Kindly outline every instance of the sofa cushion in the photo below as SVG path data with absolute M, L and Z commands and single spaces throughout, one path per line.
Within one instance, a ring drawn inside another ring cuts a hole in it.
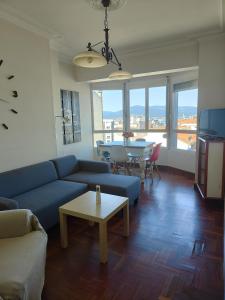
M 16 209 L 18 208 L 18 204 L 15 200 L 3 197 L 0 197 L 0 211 L 9 210 Z
M 96 189 L 96 185 L 100 185 L 102 192 L 111 194 L 115 195 L 124 196 L 128 197 L 130 204 L 133 204 L 135 200 L 139 197 L 141 184 L 140 182 L 140 178 L 135 176 L 116 175 L 109 173 L 104 173 L 84 172 L 80 171 L 64 178 L 66 180 L 75 182 L 88 183 L 89 189 L 94 190 Z
M 101 161 L 89 160 L 79 160 L 79 171 L 93 172 L 96 173 L 109 173 L 111 170 L 110 163 Z
M 18 202 L 20 208 L 26 208 L 31 210 L 38 218 L 43 227 L 47 229 L 57 224 L 58 220 L 58 208 L 65 203 L 82 194 L 87 191 L 87 185 L 79 183 L 65 181 L 61 180 L 58 180 L 51 183 L 42 186 L 38 188 L 28 192 L 15 197 L 14 199 Z
M 32 217 L 36 217 L 29 211 L 31 210 L 19 209 L 14 209 L 16 210 L 6 211 L 1 211 L 0 214 L 0 239 L 5 238 L 9 238 L 21 236 L 25 235 L 32 231 L 32 223 L 31 221 Z
M 5 172 L 0 174 L 0 197 L 6 197 L 10 198 L 23 193 L 53 181 L 57 180 L 57 174 L 54 166 L 52 162 L 48 161 L 42 162 L 37 164 L 24 167 L 10 171 Z
M 33 231 L 21 237 L 10 238 L 4 239 L 0 239 L 0 247 L 1 251 L 0 262 L 0 299 L 41 299 L 41 292 L 43 287 L 44 281 L 45 262 L 46 254 L 47 236 L 40 231 Z
M 77 158 L 73 155 L 68 155 L 64 157 L 57 158 L 51 161 L 54 163 L 59 178 L 62 178 L 78 171 L 79 170 L 79 166 Z

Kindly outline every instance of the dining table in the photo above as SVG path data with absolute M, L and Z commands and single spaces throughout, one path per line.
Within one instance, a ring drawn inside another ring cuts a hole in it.
M 98 145 L 101 152 L 101 153 L 105 151 L 109 152 L 110 154 L 110 148 L 113 146 L 124 146 L 128 154 L 128 157 L 133 158 L 135 158 L 135 163 L 139 165 L 140 171 L 140 175 L 142 182 L 144 182 L 145 176 L 145 159 L 150 157 L 155 142 L 143 141 L 114 141 Z

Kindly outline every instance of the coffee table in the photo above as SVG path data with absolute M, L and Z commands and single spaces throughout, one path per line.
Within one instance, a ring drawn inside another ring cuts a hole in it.
M 60 226 L 61 246 L 65 249 L 68 245 L 67 218 L 67 216 L 72 216 L 87 220 L 93 222 L 99 223 L 99 231 L 100 253 L 100 263 L 106 263 L 108 258 L 107 235 L 107 223 L 115 214 L 121 210 L 123 210 L 124 230 L 124 236 L 129 237 L 129 203 L 128 198 L 107 194 L 101 193 L 101 204 L 97 205 L 96 202 L 96 192 L 90 191 L 82 195 L 67 203 L 59 208 L 60 222 Z

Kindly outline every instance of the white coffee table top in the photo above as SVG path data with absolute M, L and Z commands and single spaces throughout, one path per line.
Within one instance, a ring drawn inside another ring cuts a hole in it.
M 128 203 L 128 198 L 124 197 L 117 196 L 109 194 L 101 193 L 101 204 L 99 205 L 96 204 L 96 192 L 90 191 L 86 193 L 65 204 L 59 208 L 62 213 L 78 217 L 92 221 L 98 221 L 96 222 L 106 221 L 112 217 L 115 214 L 124 206 Z

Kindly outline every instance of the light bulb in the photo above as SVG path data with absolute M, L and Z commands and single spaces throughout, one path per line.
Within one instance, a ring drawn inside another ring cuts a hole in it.
M 90 65 L 93 61 L 93 58 L 92 57 L 88 57 L 87 60 Z

